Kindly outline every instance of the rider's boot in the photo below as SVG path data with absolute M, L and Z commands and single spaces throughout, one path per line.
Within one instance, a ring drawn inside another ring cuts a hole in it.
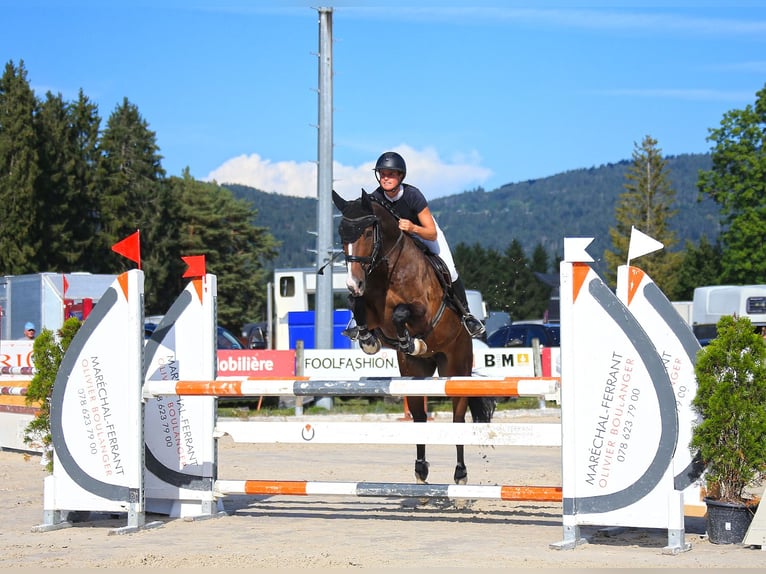
M 468 333 L 473 338 L 481 336 L 485 331 L 484 325 L 475 317 L 470 313 L 467 301 L 467 298 L 464 286 L 459 276 L 452 284 L 453 298 L 457 302 L 462 314 L 462 323 Z

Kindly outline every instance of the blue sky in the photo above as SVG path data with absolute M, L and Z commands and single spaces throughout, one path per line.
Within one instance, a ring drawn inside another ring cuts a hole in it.
M 334 188 L 349 199 L 376 186 L 372 170 L 377 155 L 390 148 L 402 152 L 409 165 L 408 179 L 431 199 L 480 187 L 490 191 L 502 185 L 630 159 L 636 145 L 650 134 L 665 155 L 710 152 L 709 129 L 719 126 L 725 112 L 750 106 L 766 83 L 766 4 L 762 2 L 676 2 L 564 1 L 460 3 L 446 0 L 438 2 L 345 2 L 323 4 L 332 8 Z M 80 89 L 98 105 L 103 124 L 125 96 L 135 105 L 156 135 L 167 175 L 179 175 L 186 166 L 196 179 L 240 183 L 279 193 L 315 197 L 317 188 L 319 3 L 227 0 L 144 1 L 0 0 L 4 23 L 0 46 L 3 63 L 24 61 L 30 83 L 40 99 L 49 90 L 73 101 Z

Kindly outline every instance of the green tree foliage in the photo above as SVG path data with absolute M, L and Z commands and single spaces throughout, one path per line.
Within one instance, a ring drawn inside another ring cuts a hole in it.
M 722 252 L 720 243 L 711 244 L 703 235 L 697 245 L 687 240 L 683 255 L 683 259 L 678 269 L 675 296 L 676 300 L 692 301 L 695 287 L 709 285 L 716 285 L 720 284 Z
M 81 91 L 75 103 L 67 104 L 59 94 L 55 96 L 49 92 L 41 105 L 38 120 L 40 135 L 40 158 L 41 176 L 38 181 L 38 194 L 46 212 L 56 216 L 41 219 L 46 223 L 40 228 L 43 249 L 38 258 L 38 269 L 55 269 L 66 272 L 90 269 L 103 255 L 94 252 L 98 227 L 94 167 L 98 159 L 98 132 L 100 120 L 95 105 L 88 100 Z
M 265 292 L 263 288 L 267 280 L 264 264 L 276 255 L 276 242 L 267 229 L 254 225 L 257 213 L 247 201 L 236 199 L 229 190 L 214 184 L 200 182 L 193 179 L 187 170 L 182 178 L 170 177 L 171 193 L 177 197 L 178 211 L 176 215 L 179 237 L 178 245 L 179 251 L 177 259 L 182 255 L 205 255 L 208 272 L 216 274 L 218 282 L 218 300 L 227 303 L 218 307 L 218 322 L 237 333 L 244 322 L 258 320 L 265 315 Z M 173 294 L 174 299 L 180 290 L 180 284 Z
M 677 243 L 677 234 L 669 228 L 669 221 L 677 212 L 673 207 L 675 200 L 675 191 L 671 186 L 666 168 L 668 163 L 663 159 L 656 140 L 647 135 L 640 145 L 636 144 L 634 148 L 632 165 L 626 174 L 625 192 L 621 195 L 615 210 L 616 225 L 610 228 L 609 233 L 614 249 L 604 252 L 608 267 L 607 280 L 616 283 L 617 267 L 626 263 L 632 226 L 664 244 L 664 249 L 642 257 L 640 266 L 670 298 L 674 297 L 677 279 L 675 274 L 683 255 L 672 250 Z
M 721 282 L 738 284 L 761 283 L 766 275 L 766 242 L 762 241 L 766 225 L 766 117 L 766 86 L 757 92 L 755 105 L 748 105 L 743 109 L 725 113 L 718 129 L 711 129 L 707 140 L 713 142 L 711 169 L 700 173 L 698 183 L 700 192 L 712 198 L 720 206 L 723 228 L 721 239 L 723 256 Z
M 264 227 L 256 226 L 257 208 L 251 203 L 235 199 L 228 189 L 194 181 L 186 170 L 181 178 L 166 179 L 155 135 L 134 105 L 125 98 L 109 116 L 103 133 L 98 108 L 80 91 L 77 100 L 68 104 L 60 95 L 49 94 L 40 102 L 31 90 L 23 63 L 17 67 L 9 62 L 0 81 L 0 200 L 4 206 L 3 224 L 0 228 L 0 274 L 88 271 L 94 273 L 117 273 L 126 270 L 127 260 L 111 251 L 112 245 L 138 230 L 141 234 L 141 259 L 146 278 L 146 311 L 151 314 L 163 314 L 185 286 L 183 255 L 206 254 L 209 272 L 218 275 L 218 314 L 223 324 L 237 333 L 244 322 L 263 319 L 265 306 L 266 272 L 276 254 L 276 241 Z M 281 206 L 288 219 L 299 219 L 292 208 Z
M 9 61 L 0 80 L 0 203 L 3 207 L 2 222 L 0 229 L 0 274 L 21 274 L 31 272 L 39 265 L 38 257 L 42 244 L 40 231 L 43 220 L 41 199 L 37 196 L 39 172 L 39 140 L 36 122 L 38 103 L 27 79 L 27 72 L 22 61 L 17 68 Z
M 453 255 L 456 266 L 467 288 L 480 290 L 489 309 L 495 311 L 506 311 L 515 321 L 527 319 L 541 319 L 547 307 L 551 289 L 536 277 L 535 271 L 545 272 L 542 259 L 548 260 L 536 248 L 536 262 L 530 263 L 518 241 L 514 240 L 502 254 L 492 249 L 487 250 L 477 244 L 471 247 L 461 243 L 454 250 Z
M 54 385 L 61 362 L 68 348 L 81 325 L 80 320 L 74 317 L 66 320 L 61 329 L 57 334 L 48 329 L 43 329 L 35 339 L 32 355 L 35 368 L 35 373 L 27 388 L 25 400 L 27 405 L 39 404 L 38 412 L 25 429 L 24 441 L 28 444 L 42 444 L 43 452 L 50 453 L 52 446 L 52 440 L 50 426 L 51 398 Z M 46 467 L 48 471 L 52 472 L 53 461 L 49 458 Z
M 717 324 L 717 337 L 698 353 L 695 367 L 698 389 L 692 404 L 700 416 L 700 423 L 694 428 L 691 446 L 699 450 L 702 460 L 706 465 L 706 477 L 708 496 L 727 502 L 744 502 L 746 488 L 759 485 L 766 476 L 766 357 L 766 343 L 747 317 L 723 316 Z
M 160 196 L 161 182 L 165 175 L 155 135 L 139 112 L 137 107 L 125 98 L 109 117 L 100 141 L 100 154 L 97 169 L 97 183 L 99 187 L 101 212 L 101 237 L 103 253 L 108 253 L 113 244 L 138 230 L 146 230 L 153 225 L 162 225 L 155 216 L 158 211 L 158 200 Z M 117 255 L 103 257 L 106 272 L 113 272 L 123 267 L 124 263 Z

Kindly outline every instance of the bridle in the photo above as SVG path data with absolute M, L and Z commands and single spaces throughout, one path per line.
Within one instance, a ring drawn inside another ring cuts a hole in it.
M 397 239 L 388 251 L 378 260 L 382 246 L 382 237 L 380 229 L 380 220 L 376 215 L 372 214 L 354 218 L 344 216 L 339 227 L 339 232 L 342 242 L 348 244 L 355 243 L 368 227 L 372 226 L 373 240 L 373 246 L 372 253 L 367 256 L 350 255 L 346 254 L 345 259 L 346 263 L 359 263 L 367 277 L 379 264 L 388 261 L 391 254 L 404 239 L 404 233 L 400 229 Z M 398 218 L 396 214 L 391 214 Z

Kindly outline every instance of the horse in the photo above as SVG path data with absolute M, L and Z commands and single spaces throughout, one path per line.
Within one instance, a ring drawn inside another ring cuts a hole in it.
M 351 297 L 362 297 L 366 311 L 366 321 L 369 332 L 384 346 L 396 350 L 399 372 L 402 377 L 423 378 L 432 377 L 437 370 L 440 377 L 471 376 L 473 364 L 473 350 L 472 339 L 461 323 L 461 316 L 451 303 L 448 294 L 450 279 L 446 266 L 432 263 L 424 245 L 398 228 L 398 217 L 393 209 L 364 191 L 359 199 L 348 202 L 333 190 L 333 202 L 343 216 L 338 227 L 347 268 L 346 283 Z M 491 398 L 452 397 L 452 423 L 464 423 L 466 412 L 470 408 L 474 422 L 490 422 L 495 406 L 495 400 Z M 406 399 L 414 423 L 427 422 L 426 397 L 409 395 Z M 416 446 L 415 476 L 418 483 L 426 484 L 429 471 L 425 445 Z M 455 484 L 466 484 L 468 478 L 463 445 L 456 445 L 456 463 L 454 478 Z

